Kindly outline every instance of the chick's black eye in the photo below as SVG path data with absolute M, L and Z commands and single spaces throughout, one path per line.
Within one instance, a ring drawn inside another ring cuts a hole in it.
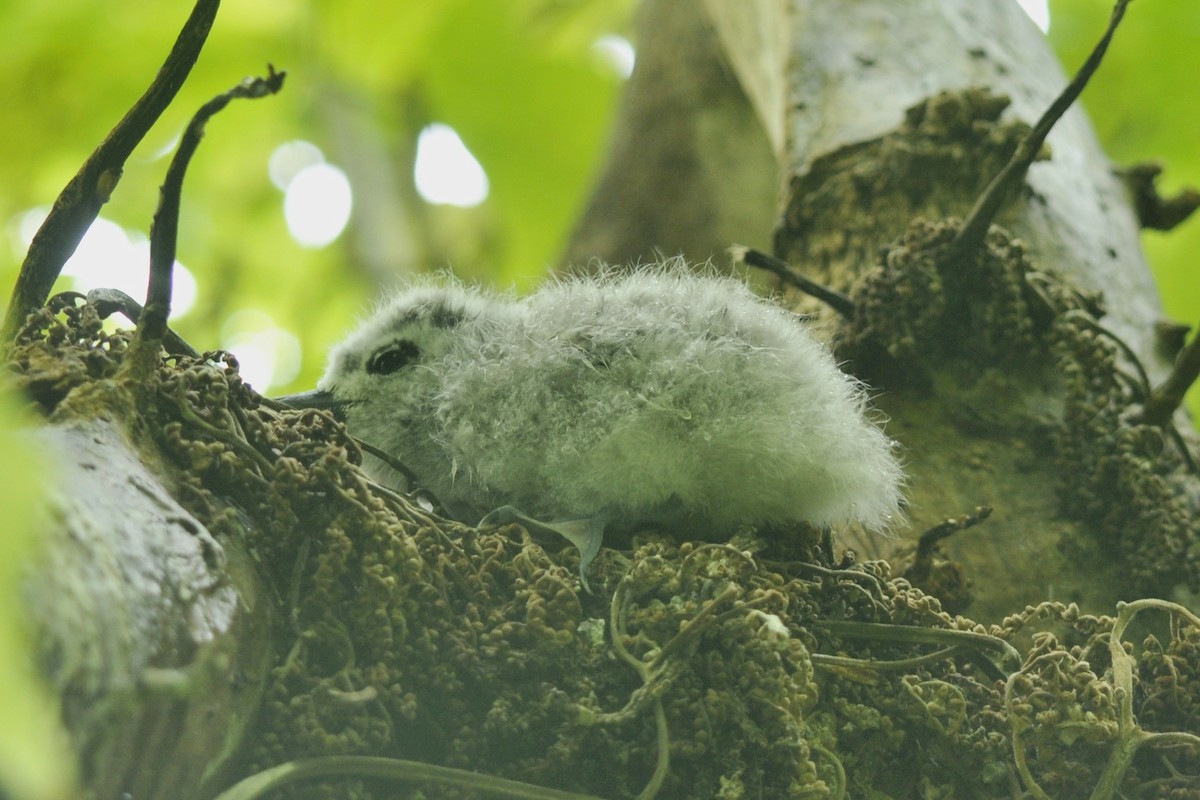
M 374 353 L 367 361 L 366 368 L 369 374 L 381 375 L 393 373 L 418 360 L 420 353 L 419 347 L 411 341 L 399 341 L 388 345 Z

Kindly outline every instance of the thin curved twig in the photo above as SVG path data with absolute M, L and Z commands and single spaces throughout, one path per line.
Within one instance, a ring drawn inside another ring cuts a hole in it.
M 110 288 L 101 288 L 89 291 L 86 296 L 87 301 L 94 306 L 101 318 L 106 318 L 115 313 L 120 313 L 136 326 L 143 311 L 141 304 L 122 291 Z M 202 355 L 174 331 L 168 327 L 163 339 L 163 348 L 171 355 L 198 358 Z
M 1200 335 L 1195 335 L 1178 355 L 1168 377 L 1161 383 L 1151 389 L 1143 406 L 1141 421 L 1163 428 L 1168 425 L 1189 389 L 1200 375 Z
M 150 245 L 150 275 L 146 301 L 125 363 L 128 373 L 136 381 L 145 381 L 157 365 L 169 315 L 182 185 L 189 164 L 201 141 L 207 121 L 237 98 L 259 98 L 277 93 L 282 87 L 286 72 L 278 72 L 269 64 L 266 78 L 251 78 L 206 102 L 192 118 L 184 132 L 177 150 L 168 168 L 151 228 Z
M 1116 29 L 1124 15 L 1129 0 L 1117 0 L 1106 31 L 1075 76 L 1049 106 L 1022 141 L 1008 163 L 993 179 L 970 211 L 945 256 L 948 260 L 960 260 L 978 251 L 982 245 L 990 225 L 1004 205 L 1020 185 L 1035 160 L 1052 128 L 1079 96 L 1099 66 Z
M 961 646 L 949 646 L 919 656 L 902 659 L 884 660 L 862 659 L 845 656 L 837 656 L 814 652 L 808 654 L 814 666 L 828 668 L 838 668 L 865 671 L 891 671 L 914 670 L 952 657 L 961 650 Z
M 1012 644 L 995 636 L 969 631 L 944 628 L 932 628 L 904 625 L 823 619 L 814 621 L 814 625 L 842 637 L 896 643 L 924 643 L 986 651 L 997 654 L 1006 666 L 1015 669 L 1021 662 L 1021 655 Z
M 852 319 L 854 314 L 855 304 L 850 297 L 832 288 L 809 279 L 785 261 L 760 250 L 743 246 L 735 246 L 729 249 L 732 257 L 748 266 L 764 270 L 780 277 L 783 281 L 825 303 L 845 319 Z
M 150 86 L 93 152 L 57 197 L 49 214 L 32 241 L 16 282 L 0 331 L 0 349 L 8 349 L 27 315 L 43 305 L 63 267 L 115 188 L 127 159 L 174 98 L 197 60 L 219 8 L 219 0 L 197 0 L 174 45 Z

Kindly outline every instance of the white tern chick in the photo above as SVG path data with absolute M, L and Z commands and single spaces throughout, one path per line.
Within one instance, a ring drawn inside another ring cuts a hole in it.
M 391 455 L 413 473 L 454 516 L 467 522 L 516 520 L 553 529 L 579 545 L 585 572 L 606 526 L 648 524 L 709 537 L 729 535 L 741 524 L 780 525 L 802 520 L 820 525 L 857 520 L 869 528 L 886 529 L 898 517 L 902 476 L 891 440 L 867 417 L 864 387 L 838 369 L 831 355 L 792 313 L 756 296 L 739 280 L 692 273 L 677 260 L 640 272 L 562 279 L 522 299 L 447 283 L 418 285 L 392 298 L 333 351 L 318 391 L 283 399 L 286 403 L 336 408 L 354 435 Z M 400 476 L 371 457 L 366 467 L 379 481 L 396 487 Z

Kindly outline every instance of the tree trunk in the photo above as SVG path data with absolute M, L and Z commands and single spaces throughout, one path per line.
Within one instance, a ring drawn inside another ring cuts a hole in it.
M 741 237 L 753 245 L 760 236 L 738 213 L 763 205 L 761 174 L 771 155 L 768 133 L 735 140 L 730 133 L 756 110 L 761 130 L 782 130 L 773 249 L 811 279 L 850 293 L 917 219 L 935 221 L 964 216 L 1011 155 L 1018 141 L 1067 83 L 1043 35 L 1011 0 L 974 3 L 895 2 L 707 4 L 703 9 L 652 0 L 642 8 L 638 57 L 651 61 L 649 75 L 631 82 L 607 168 L 570 254 L 577 261 L 583 250 L 608 241 L 600 256 L 648 258 L 663 242 L 648 220 L 687 239 L 670 239 L 670 248 L 708 258 Z M 1062 423 L 1065 384 L 1057 378 L 1049 341 L 1042 343 L 1041 363 L 926 340 L 917 358 L 848 364 L 870 383 L 891 433 L 902 444 L 909 476 L 909 524 L 902 540 L 982 504 L 995 508 L 987 524 L 950 539 L 944 549 L 973 582 L 971 615 L 988 620 L 1049 596 L 1098 610 L 1146 591 L 1170 593 L 1165 570 L 1144 569 L 1133 577 L 1115 549 L 1121 533 L 1095 530 L 1095 517 L 1063 513 L 1073 505 L 1061 473 L 1082 468 L 1046 439 Z M 1170 357 L 1154 338 L 1162 308 L 1138 241 L 1139 228 L 1130 198 L 1098 144 L 1082 109 L 1074 107 L 1053 127 L 1046 158 L 1032 167 L 1024 189 L 996 221 L 1028 251 L 1029 267 L 1104 301 L 1103 326 L 1132 349 L 1153 382 L 1164 378 Z M 745 89 L 740 107 L 731 99 L 682 117 L 658 84 L 658 65 L 673 48 L 673 18 L 709 33 L 683 52 L 723 52 L 727 71 L 682 69 L 672 76 L 672 98 L 730 92 L 734 74 Z M 676 173 L 664 155 L 692 151 L 700 130 L 721 130 L 720 109 L 726 109 L 726 141 L 747 142 L 736 159 L 719 155 L 697 169 Z M 816 315 L 844 358 L 855 356 L 834 310 L 790 289 L 786 300 L 797 310 Z M 846 531 L 843 538 L 862 555 L 893 555 L 897 542 Z M 664 173 L 671 177 L 667 197 L 706 198 L 697 203 L 656 202 L 638 187 Z M 1182 542 L 1193 540 L 1190 523 L 1165 535 L 1177 544 L 1147 560 L 1181 558 Z M 716 210 L 727 198 L 712 176 L 715 170 L 741 201 L 725 216 Z M 641 226 L 604 211 L 609 208 L 638 209 Z M 961 337 L 965 332 L 945 325 L 939 333 Z

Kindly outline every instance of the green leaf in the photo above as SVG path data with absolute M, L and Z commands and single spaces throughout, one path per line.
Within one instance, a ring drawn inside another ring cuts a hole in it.
M 32 560 L 36 559 L 37 533 L 46 520 L 44 513 L 44 483 L 49 475 L 29 437 L 20 431 L 21 419 L 8 392 L 0 393 L 0 451 L 5 454 L 0 463 L 0 513 L 5 521 L 0 543 L 0 794 L 18 800 L 51 800 L 75 796 L 75 762 L 60 724 L 57 704 L 35 669 L 36 657 L 23 609 L 22 583 Z

